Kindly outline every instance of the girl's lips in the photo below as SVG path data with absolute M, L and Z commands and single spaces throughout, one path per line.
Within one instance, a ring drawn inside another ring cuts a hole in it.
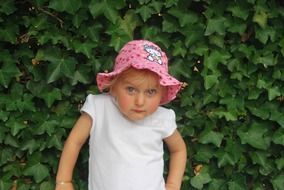
M 134 112 L 139 113 L 146 112 L 144 110 L 134 109 L 133 110 Z

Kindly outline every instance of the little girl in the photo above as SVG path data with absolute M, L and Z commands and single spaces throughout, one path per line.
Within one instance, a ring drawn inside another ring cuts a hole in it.
M 88 95 L 84 104 L 81 110 L 81 115 L 72 130 L 65 144 L 60 161 L 56 181 L 56 190 L 73 190 L 72 179 L 73 170 L 80 150 L 82 146 L 89 137 L 89 177 L 88 190 L 179 190 L 181 185 L 186 163 L 186 146 L 181 136 L 176 128 L 175 115 L 174 111 L 160 106 L 165 104 L 174 99 L 181 86 L 180 82 L 168 74 L 168 61 L 165 53 L 155 44 L 149 41 L 143 40 L 135 40 L 127 43 L 121 50 L 116 58 L 114 69 L 111 73 L 98 73 L 97 78 L 98 88 L 102 91 L 106 90 L 109 92 L 98 95 Z M 164 166 L 163 153 L 163 141 L 166 144 L 170 154 L 169 172 L 166 181 L 163 177 Z

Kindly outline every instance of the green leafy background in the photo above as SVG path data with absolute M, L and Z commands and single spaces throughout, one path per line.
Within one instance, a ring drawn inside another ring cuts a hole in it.
M 236 1 L 216 0 L 166 0 L 162 1 L 146 0 L 131 1 L 121 0 L 26 0 L 22 1 L 10 0 L 2 0 L 0 6 L 0 190 L 26 190 L 31 189 L 50 190 L 54 188 L 54 183 L 59 157 L 65 140 L 79 113 L 78 111 L 88 93 L 98 93 L 95 80 L 96 73 L 111 69 L 116 52 L 129 40 L 142 38 L 151 40 L 160 45 L 168 54 L 171 73 L 188 85 L 169 106 L 176 110 L 179 129 L 186 142 L 188 150 L 188 160 L 182 190 L 195 189 L 218 190 L 283 190 L 284 186 L 284 62 L 284 4 L 282 0 L 240 0 Z M 87 189 L 88 152 L 86 145 L 80 155 L 74 175 L 74 182 L 77 189 Z

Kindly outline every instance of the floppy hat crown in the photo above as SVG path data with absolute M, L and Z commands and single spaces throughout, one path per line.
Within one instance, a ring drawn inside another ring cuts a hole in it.
M 165 104 L 169 102 L 175 98 L 177 94 L 181 87 L 181 82 L 180 82 L 168 73 L 168 59 L 165 53 L 161 50 L 159 46 L 158 46 L 152 42 L 145 40 L 133 40 L 124 45 L 115 59 L 115 63 L 113 71 L 109 73 L 98 73 L 97 78 L 97 84 L 100 91 L 102 91 L 107 83 L 115 76 L 119 74 L 124 71 L 130 67 L 137 69 L 147 69 L 155 73 L 160 77 L 160 81 L 159 81 L 161 85 L 167 87 L 167 92 L 159 104 Z

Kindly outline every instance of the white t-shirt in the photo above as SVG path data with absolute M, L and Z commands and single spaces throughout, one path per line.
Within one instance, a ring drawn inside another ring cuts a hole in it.
M 163 176 L 164 166 L 163 153 L 163 139 L 171 135 L 176 128 L 175 115 L 174 111 L 163 107 L 159 107 L 156 112 L 142 120 L 138 121 L 131 121 L 124 117 L 117 107 L 112 97 L 106 94 L 99 95 L 88 95 L 87 99 L 82 108 L 81 111 L 85 112 L 90 115 L 93 121 L 90 135 L 89 146 L 89 190 L 165 190 L 165 182 Z

